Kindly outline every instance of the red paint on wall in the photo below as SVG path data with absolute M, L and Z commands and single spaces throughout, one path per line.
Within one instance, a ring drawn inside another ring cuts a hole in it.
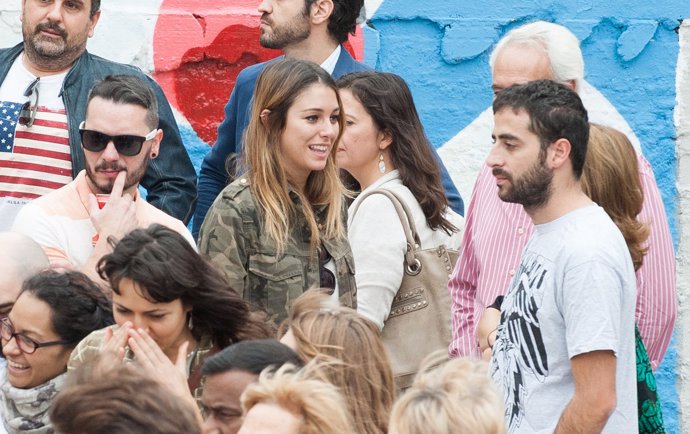
M 215 141 L 218 125 L 224 118 L 224 107 L 234 86 L 237 75 L 242 69 L 252 64 L 264 61 L 282 54 L 279 50 L 264 49 L 259 43 L 259 14 L 257 10 L 258 0 L 218 0 L 211 2 L 204 0 L 163 0 L 154 35 L 154 76 L 161 85 L 172 105 L 185 116 L 201 139 L 211 144 Z M 361 59 L 363 54 L 363 34 L 358 28 L 358 34 L 345 46 L 356 58 Z

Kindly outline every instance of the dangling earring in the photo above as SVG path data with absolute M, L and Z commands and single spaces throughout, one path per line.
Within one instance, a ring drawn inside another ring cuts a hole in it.
M 191 330 L 192 330 L 194 325 L 193 324 L 193 317 L 191 312 L 189 313 L 188 322 L 188 329 Z
M 378 167 L 381 174 L 385 174 L 386 172 L 386 168 L 382 152 L 381 152 L 379 156 L 379 160 Z

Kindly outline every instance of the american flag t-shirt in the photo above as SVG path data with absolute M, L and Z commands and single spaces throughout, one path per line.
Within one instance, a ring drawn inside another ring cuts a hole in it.
M 72 169 L 66 113 L 64 109 L 57 110 L 39 106 L 32 127 L 27 127 L 19 124 L 18 120 L 23 103 L 8 101 L 0 101 L 0 227 L 11 224 L 15 214 L 26 203 L 71 182 Z

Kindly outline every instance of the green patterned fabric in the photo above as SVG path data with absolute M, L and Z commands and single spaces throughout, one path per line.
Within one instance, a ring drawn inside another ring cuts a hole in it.
M 637 327 L 635 327 L 636 349 L 637 383 L 638 405 L 638 421 L 640 434 L 654 434 L 665 433 L 661 408 L 661 405 L 658 398 L 656 383 L 648 356 Z
M 311 233 L 297 194 L 290 189 L 289 194 L 296 210 L 290 221 L 290 230 L 284 252 L 279 255 L 276 241 L 264 229 L 264 219 L 250 187 L 248 178 L 241 177 L 225 188 L 208 211 L 199 236 L 199 253 L 208 256 L 216 267 L 224 272 L 231 286 L 247 301 L 256 308 L 265 311 L 272 325 L 278 326 L 287 318 L 290 307 L 296 298 L 308 289 L 320 285 L 320 270 L 317 252 L 311 252 Z M 356 292 L 354 260 L 347 237 L 336 239 L 325 238 L 322 233 L 321 244 L 334 260 L 340 304 L 356 309 Z M 313 211 L 321 231 L 327 212 L 326 205 L 313 205 Z M 343 219 L 347 221 L 347 208 L 341 210 Z

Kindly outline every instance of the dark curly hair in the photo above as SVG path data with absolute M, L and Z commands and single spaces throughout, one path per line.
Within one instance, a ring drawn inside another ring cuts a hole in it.
M 90 16 L 92 17 L 100 10 L 101 0 L 92 0 L 90 10 Z
M 571 147 L 569 155 L 574 176 L 579 180 L 582 173 L 586 155 L 590 129 L 587 112 L 578 94 L 569 87 L 551 80 L 539 80 L 512 86 L 497 93 L 493 103 L 493 112 L 497 113 L 505 108 L 511 109 L 515 113 L 523 109 L 530 117 L 529 131 L 538 136 L 541 146 L 541 154 L 545 159 L 546 151 L 552 143 L 562 138 L 567 139 Z
M 344 43 L 348 38 L 348 34 L 354 34 L 356 30 L 357 20 L 364 3 L 364 0 L 333 0 L 333 4 L 334 8 L 329 19 L 328 26 L 329 34 L 340 43 Z M 307 12 L 315 0 L 305 0 L 305 8 Z
M 113 252 L 101 258 L 97 266 L 99 275 L 104 279 L 108 280 L 114 292 L 120 294 L 118 287 L 123 277 L 137 283 L 136 287 L 142 297 L 154 303 L 168 303 L 178 299 L 186 306 L 191 307 L 194 326 L 191 331 L 196 340 L 210 334 L 218 346 L 223 348 L 236 341 L 268 337 L 270 333 L 268 327 L 250 314 L 248 304 L 231 288 L 222 274 L 196 252 L 187 240 L 180 234 L 159 224 L 154 224 L 145 229 L 135 229 L 119 241 L 112 238 L 108 241 L 114 248 Z
M 46 270 L 35 275 L 24 282 L 20 295 L 26 293 L 44 302 L 50 306 L 52 313 L 52 328 L 60 338 L 76 345 L 91 332 L 101 329 L 114 323 L 111 303 L 98 286 L 89 277 L 78 271 L 59 272 L 52 270 Z

